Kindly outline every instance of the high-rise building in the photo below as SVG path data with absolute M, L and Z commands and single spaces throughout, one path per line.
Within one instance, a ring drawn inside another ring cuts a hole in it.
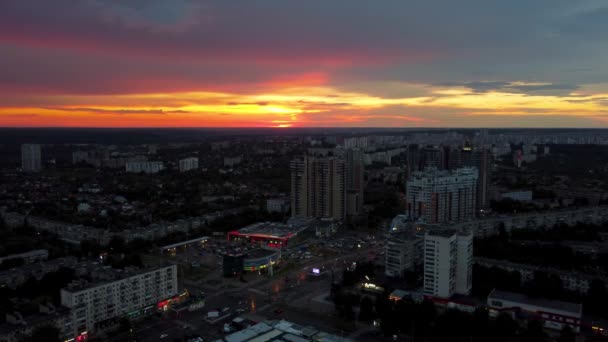
M 179 168 L 180 172 L 185 172 L 198 169 L 199 165 L 199 159 L 196 157 L 190 157 L 183 159 L 179 160 Z
M 475 213 L 476 186 L 478 177 L 477 170 L 472 168 L 464 168 L 451 171 L 428 168 L 423 171 L 414 172 L 408 180 L 406 188 L 406 212 L 411 219 L 419 220 L 429 224 L 466 221 L 473 218 Z
M 443 154 L 443 150 L 434 146 L 426 146 L 421 149 L 419 170 L 423 170 L 426 168 L 433 167 L 441 170 L 445 168 Z
M 490 201 L 493 155 L 491 150 L 486 148 L 481 148 L 477 149 L 465 146 L 460 153 L 462 161 L 460 167 L 467 167 L 476 168 L 478 172 L 476 195 L 476 213 L 489 207 Z
M 407 172 L 407 179 L 415 172 L 420 171 L 420 150 L 418 144 L 412 144 L 408 146 L 406 154 Z
M 407 156 L 408 178 L 414 172 L 420 171 L 426 168 L 435 168 L 442 170 L 447 168 L 447 160 L 444 148 L 430 145 L 422 147 L 418 145 L 408 145 Z
M 458 294 L 469 295 L 472 285 L 473 240 L 473 236 L 471 232 L 458 232 L 452 229 L 437 229 L 426 231 L 424 241 L 424 291 L 425 295 L 442 298 L 449 298 L 454 294 Z
M 346 215 L 351 218 L 361 215 L 364 198 L 363 196 L 364 192 L 364 153 L 359 149 L 348 149 L 345 151 L 346 171 Z
M 22 144 L 21 147 L 21 154 L 22 170 L 26 172 L 37 172 L 41 171 L 42 167 L 41 160 L 41 146 L 37 144 Z
M 319 157 L 305 156 L 301 159 L 297 159 L 292 161 L 290 166 L 291 170 L 291 201 L 292 217 L 317 218 L 333 218 L 339 220 L 345 220 L 346 204 L 346 164 L 344 160 L 336 157 Z

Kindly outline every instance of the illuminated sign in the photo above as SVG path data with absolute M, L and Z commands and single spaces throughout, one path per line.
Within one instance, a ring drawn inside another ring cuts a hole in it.
M 320 269 L 318 268 L 313 268 L 312 271 L 313 274 L 320 274 Z

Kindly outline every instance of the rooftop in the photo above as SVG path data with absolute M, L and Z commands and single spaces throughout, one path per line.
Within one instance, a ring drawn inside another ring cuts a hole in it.
M 309 227 L 309 225 L 305 224 L 297 225 L 299 224 L 287 224 L 279 222 L 258 222 L 242 228 L 237 231 L 239 234 L 248 235 L 263 235 L 281 238 L 287 238 L 296 235 Z
M 168 268 L 175 265 L 167 265 L 156 268 L 144 268 L 142 269 L 133 267 L 133 268 L 118 269 L 107 266 L 103 266 L 96 262 L 82 262 L 75 266 L 75 268 L 79 274 L 86 274 L 93 280 L 91 281 L 80 279 L 73 282 L 66 287 L 62 289 L 62 291 L 73 292 L 77 292 L 82 290 L 99 286 L 135 276 L 143 274 L 155 272 L 155 271 Z
M 267 257 L 278 253 L 277 252 L 276 250 L 270 250 L 259 248 L 257 249 L 249 250 L 244 253 L 246 258 L 258 258 Z
M 446 237 L 450 237 L 456 234 L 457 234 L 458 231 L 454 229 L 440 229 L 437 228 L 433 229 L 427 230 L 427 235 L 431 236 Z
M 306 327 L 284 320 L 278 321 L 268 321 L 254 325 L 229 335 L 224 338 L 226 342 L 266 342 L 270 341 L 277 342 L 303 342 L 312 340 L 315 341 L 333 341 L 348 342 L 351 340 L 322 332 L 313 327 Z
M 571 313 L 576 316 L 582 315 L 582 304 L 554 300 L 550 300 L 538 298 L 531 298 L 523 294 L 498 290 L 494 289 L 488 297 L 488 300 L 501 300 L 524 304 L 547 308 Z

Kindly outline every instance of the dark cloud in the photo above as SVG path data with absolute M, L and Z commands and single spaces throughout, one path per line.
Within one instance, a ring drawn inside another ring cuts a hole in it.
M 546 92 L 560 94 L 577 89 L 577 84 L 608 82 L 608 67 L 605 61 L 608 50 L 605 39 L 608 35 L 608 5 L 605 1 L 537 0 L 488 1 L 484 0 L 436 0 L 422 1 L 388 0 L 373 2 L 368 0 L 330 1 L 317 0 L 303 1 L 268 0 L 239 3 L 222 0 L 197 1 L 193 0 L 81 0 L 2 0 L 0 8 L 0 92 L 104 94 L 199 91 L 211 90 L 241 92 L 263 91 L 269 82 L 281 76 L 309 72 L 327 72 L 330 84 L 344 89 L 359 80 L 388 81 L 465 86 L 477 92 L 495 90 L 530 93 Z M 551 83 L 547 85 L 516 85 L 509 82 L 486 82 L 469 80 L 502 80 Z M 401 97 L 400 89 L 384 89 L 377 92 L 378 96 Z M 377 89 L 356 89 L 361 92 L 372 93 Z
M 495 81 L 475 81 L 473 82 L 447 82 L 435 84 L 436 86 L 455 87 L 463 87 L 468 88 L 475 92 L 480 93 L 492 91 L 512 92 L 523 93 L 545 92 L 548 91 L 572 91 L 580 88 L 576 85 L 566 84 L 529 84 L 513 82 Z

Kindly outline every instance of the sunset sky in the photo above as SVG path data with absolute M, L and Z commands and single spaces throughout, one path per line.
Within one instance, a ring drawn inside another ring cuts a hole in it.
M 608 127 L 608 1 L 604 0 L 421 0 L 258 0 L 254 1 L 200 0 L 0 0 L 0 126 L 127 127 L 332 127 Z

